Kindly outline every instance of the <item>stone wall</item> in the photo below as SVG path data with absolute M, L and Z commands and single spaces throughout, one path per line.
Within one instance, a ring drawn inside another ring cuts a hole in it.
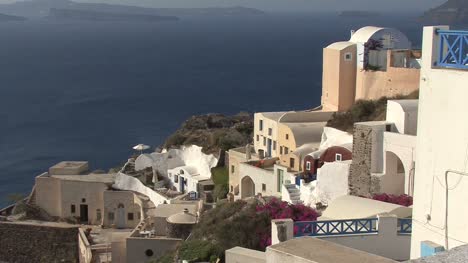
M 353 143 L 353 160 L 351 166 L 348 180 L 349 186 L 349 191 L 350 195 L 361 196 L 369 196 L 375 192 L 379 192 L 379 182 L 371 176 L 372 158 L 372 144 L 374 135 L 372 126 L 369 126 L 360 124 L 356 124 L 354 128 Z
M 78 227 L 60 227 L 56 226 L 21 223 L 0 222 L 0 261 L 11 262 L 45 262 L 49 263 L 58 262 L 78 262 Z

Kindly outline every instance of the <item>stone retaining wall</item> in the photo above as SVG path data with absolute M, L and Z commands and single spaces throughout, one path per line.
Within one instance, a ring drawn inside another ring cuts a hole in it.
M 349 194 L 357 196 L 364 196 L 368 197 L 375 193 L 380 192 L 380 183 L 378 179 L 371 176 L 372 158 L 372 151 L 375 133 L 372 126 L 369 126 L 360 124 L 356 124 L 354 128 L 353 143 L 353 159 L 350 168 L 350 172 L 348 180 L 349 186 Z

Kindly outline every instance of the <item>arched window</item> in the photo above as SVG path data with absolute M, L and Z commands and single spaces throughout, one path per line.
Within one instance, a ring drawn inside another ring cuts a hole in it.
M 119 203 L 118 208 L 124 208 L 124 205 L 121 203 Z

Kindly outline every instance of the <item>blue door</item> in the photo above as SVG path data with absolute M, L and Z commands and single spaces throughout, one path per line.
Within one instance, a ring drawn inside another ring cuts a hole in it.
M 185 191 L 184 186 L 184 180 L 186 180 L 182 177 L 181 176 L 179 181 L 180 183 L 180 192 L 183 193 L 184 193 L 184 189 Z

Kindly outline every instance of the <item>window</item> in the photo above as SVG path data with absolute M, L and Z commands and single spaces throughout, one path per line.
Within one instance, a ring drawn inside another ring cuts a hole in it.
M 263 131 L 263 120 L 259 120 L 259 130 L 262 131 Z
M 265 192 L 266 190 L 266 184 L 262 184 L 262 191 Z
M 276 141 L 273 141 L 273 150 L 276 150 Z
M 266 137 L 263 137 L 263 145 L 266 146 Z
M 280 155 L 284 154 L 283 153 L 283 146 L 280 146 Z
M 234 173 L 235 171 L 235 166 L 233 165 L 231 165 L 231 173 Z
M 233 191 L 233 186 L 230 187 L 231 191 L 232 193 Z
M 180 172 L 180 174 L 184 174 L 184 170 L 180 170 L 179 174 Z
M 342 154 L 337 153 L 336 155 L 335 153 L 335 161 L 342 161 Z
M 73 215 L 76 211 L 76 209 L 75 205 L 72 204 L 71 207 L 71 212 Z
M 82 203 L 86 203 L 86 199 L 84 198 L 82 198 Z
M 134 219 L 134 214 L 132 213 L 128 213 L 127 218 L 129 221 L 133 221 Z
M 99 221 L 100 221 L 102 217 L 101 212 L 100 208 L 99 210 L 98 208 L 96 211 L 96 220 Z
M 272 128 L 269 128 L 268 131 L 268 135 L 271 136 L 272 134 Z
M 258 135 L 256 135 L 256 140 L 259 141 L 260 140 L 260 136 Z
M 294 158 L 290 158 L 290 167 L 293 168 L 294 168 L 295 162 Z
M 148 248 L 145 252 L 145 255 L 148 257 L 152 257 L 154 254 L 153 250 L 149 249 Z
M 344 56 L 345 61 L 352 61 L 352 53 L 351 52 L 347 52 L 346 54 L 345 52 L 345 58 Z
M 284 153 L 287 154 L 289 153 L 289 148 L 287 147 L 284 148 Z
M 174 178 L 174 182 L 177 183 L 178 183 L 178 175 L 175 175 Z
M 309 171 L 311 170 L 311 163 L 312 162 L 308 161 L 306 163 L 306 170 Z
M 137 219 L 140 220 L 141 218 L 141 214 L 139 211 L 137 214 Z
M 109 221 L 113 221 L 114 219 L 114 213 L 113 212 L 109 212 L 108 215 L 108 217 Z
M 289 140 L 289 134 L 286 134 L 285 136 L 286 140 Z
M 392 125 L 391 124 L 387 124 L 386 126 L 386 130 L 387 132 L 391 132 Z

